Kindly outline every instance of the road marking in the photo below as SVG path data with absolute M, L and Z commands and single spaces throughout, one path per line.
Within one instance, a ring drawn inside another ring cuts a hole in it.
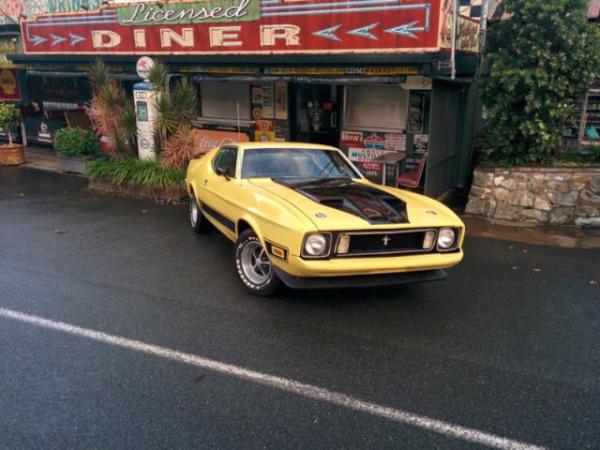
M 399 423 L 465 441 L 481 444 L 492 448 L 517 450 L 544 450 L 544 447 L 514 440 L 466 427 L 416 414 L 406 411 L 362 400 L 348 395 L 292 380 L 251 370 L 199 356 L 139 341 L 105 333 L 4 308 L 0 308 L 1 317 L 76 336 L 147 354 L 201 368 L 291 393 L 307 398 L 324 402 L 365 413 Z

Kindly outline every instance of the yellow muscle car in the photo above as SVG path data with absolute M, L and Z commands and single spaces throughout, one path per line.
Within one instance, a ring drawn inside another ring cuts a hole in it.
M 205 230 L 209 222 L 235 243 L 235 267 L 244 287 L 254 295 L 271 296 L 281 282 L 293 288 L 312 288 L 370 286 L 445 279 L 445 269 L 458 264 L 463 257 L 464 224 L 451 210 L 433 199 L 410 192 L 375 184 L 365 179 L 340 150 L 330 146 L 283 142 L 279 143 L 243 143 L 216 148 L 199 159 L 191 160 L 187 171 L 186 184 L 190 197 L 190 218 L 192 227 L 198 232 Z

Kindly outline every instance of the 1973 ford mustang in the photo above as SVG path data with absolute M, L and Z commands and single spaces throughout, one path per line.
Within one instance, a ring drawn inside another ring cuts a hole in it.
M 240 143 L 214 149 L 199 159 L 192 160 L 187 171 L 186 184 L 190 197 L 190 218 L 192 227 L 199 232 L 205 230 L 209 222 L 235 243 L 234 260 L 238 275 L 245 288 L 255 295 L 270 296 L 282 282 L 293 288 L 318 288 L 386 285 L 410 282 L 438 280 L 445 277 L 445 269 L 458 264 L 463 257 L 464 224 L 451 210 L 433 199 L 410 192 L 374 184 L 365 179 L 340 150 L 328 146 L 299 143 Z

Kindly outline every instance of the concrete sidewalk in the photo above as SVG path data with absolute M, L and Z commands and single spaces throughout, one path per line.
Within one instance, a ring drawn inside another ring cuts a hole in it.
M 468 216 L 461 216 L 467 227 L 467 238 L 471 237 L 495 239 L 525 243 L 533 245 L 552 246 L 565 248 L 586 249 L 600 249 L 600 229 L 591 229 L 574 226 L 526 226 L 510 224 L 501 224 L 489 222 L 479 218 Z
M 21 167 L 59 173 L 76 175 L 81 176 L 85 176 L 85 167 L 86 159 L 75 157 L 68 157 L 57 155 L 53 149 L 48 147 L 29 146 L 25 148 L 25 163 Z

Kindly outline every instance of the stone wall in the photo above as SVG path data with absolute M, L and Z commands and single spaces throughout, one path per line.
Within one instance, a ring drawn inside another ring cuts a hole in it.
M 554 167 L 550 168 L 538 167 L 494 168 L 490 167 L 479 167 L 475 169 L 473 182 L 466 211 L 469 214 L 504 221 L 540 224 L 573 225 L 600 225 L 600 167 L 589 168 L 573 167 Z

